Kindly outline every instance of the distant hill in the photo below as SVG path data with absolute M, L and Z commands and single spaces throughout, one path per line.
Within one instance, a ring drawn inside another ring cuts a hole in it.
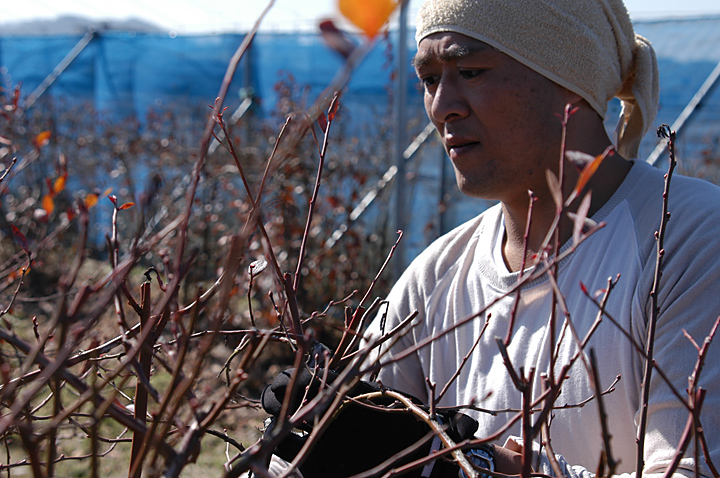
M 144 33 L 153 32 L 161 32 L 165 30 L 156 25 L 140 19 L 132 18 L 121 20 L 97 20 L 79 16 L 65 15 L 49 20 L 45 19 L 19 22 L 0 23 L 0 36 L 24 36 L 82 34 L 91 29 L 98 31 L 119 31 Z

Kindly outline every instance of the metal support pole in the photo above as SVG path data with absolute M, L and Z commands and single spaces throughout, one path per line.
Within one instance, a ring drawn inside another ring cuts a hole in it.
M 375 186 L 366 193 L 356 207 L 352 210 L 346 223 L 340 225 L 326 242 L 324 246 L 326 250 L 331 249 L 343 236 L 350 224 L 358 220 L 374 201 L 377 197 L 396 177 L 398 170 L 397 165 L 392 165 L 377 182 Z M 434 126 L 432 122 L 428 122 L 426 126 L 405 149 L 403 153 L 405 164 L 413 158 L 423 144 L 425 144 L 435 130 Z
M 405 162 L 404 151 L 406 143 L 407 127 L 407 113 L 406 109 L 407 101 L 407 20 L 408 1 L 403 1 L 400 5 L 397 64 L 395 98 L 395 115 L 396 119 L 394 127 L 395 149 L 395 159 L 397 170 L 395 182 L 396 204 L 394 222 L 395 230 L 404 230 L 406 223 L 406 217 L 408 209 L 405 198 Z M 396 252 L 394 262 L 394 278 L 397 279 L 406 267 L 404 250 L 401 246 Z
M 702 101 L 710 92 L 720 78 L 720 61 L 700 88 L 683 110 L 670 128 L 678 134 L 684 125 L 699 107 Z M 662 141 L 655 148 L 646 161 L 651 165 L 656 166 L 667 146 L 667 141 Z
M 438 233 L 438 237 L 448 232 L 447 229 L 447 220 L 446 218 L 448 205 L 445 202 L 446 189 L 445 184 L 447 180 L 447 164 L 448 159 L 444 149 L 440 148 L 442 153 L 439 158 L 440 176 L 439 206 Z

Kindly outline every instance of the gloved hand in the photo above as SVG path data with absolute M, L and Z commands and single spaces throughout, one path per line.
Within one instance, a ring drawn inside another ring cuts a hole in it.
M 354 475 L 374 467 L 426 437 L 430 431 L 430 427 L 410 413 L 400 411 L 390 412 L 366 406 L 350 401 L 319 437 L 301 465 L 300 470 L 305 478 L 340 478 Z M 262 393 L 262 407 L 277 420 L 290 383 L 293 370 L 285 370 Z M 458 442 L 472 437 L 478 425 L 475 420 L 461 413 L 451 412 L 438 412 L 441 422 L 448 427 L 446 431 L 453 441 Z M 318 392 L 324 371 L 320 370 L 315 377 L 306 367 L 298 373 L 295 394 L 289 408 L 291 414 L 299 407 L 308 386 L 307 399 L 312 399 Z M 277 455 L 287 461 L 292 461 L 310 436 L 292 433 L 274 449 Z M 437 459 L 431 476 L 457 476 L 458 465 Z M 395 462 L 395 467 L 426 456 L 430 453 L 432 440 L 428 440 L 419 449 Z M 361 381 L 346 394 L 351 397 L 382 390 L 377 385 Z M 383 397 L 372 402 L 378 405 L 391 405 L 395 400 L 389 397 Z M 332 383 L 339 375 L 328 370 L 328 384 Z M 306 422 L 300 428 L 307 432 L 312 432 L 312 425 Z M 406 476 L 421 476 L 422 466 Z M 273 423 L 265 432 L 272 433 Z M 419 400 L 408 396 L 419 406 Z

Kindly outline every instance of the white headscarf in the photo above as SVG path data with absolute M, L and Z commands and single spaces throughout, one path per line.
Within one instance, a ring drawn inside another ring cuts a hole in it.
M 585 99 L 601 117 L 605 117 L 608 102 L 614 97 L 621 98 L 622 114 L 616 129 L 616 146 L 620 154 L 627 158 L 637 157 L 640 142 L 654 120 L 657 110 L 659 91 L 657 62 L 654 51 L 649 41 L 635 33 L 630 19 L 622 0 L 426 0 L 420 9 L 417 20 L 416 39 L 418 43 L 428 35 L 439 32 L 453 32 L 460 33 L 488 44 Z

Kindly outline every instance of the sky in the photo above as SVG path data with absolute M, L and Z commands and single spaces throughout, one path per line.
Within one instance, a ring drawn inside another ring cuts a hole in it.
M 0 34 L 3 23 L 37 19 L 50 19 L 62 15 L 79 15 L 99 20 L 137 18 L 148 21 L 177 34 L 197 33 L 243 32 L 250 29 L 261 12 L 268 5 L 268 0 L 38 0 L 0 0 Z M 321 19 L 330 18 L 343 25 L 336 6 L 337 0 L 277 0 L 270 13 L 263 23 L 263 30 L 313 30 Z M 720 0 L 626 0 L 626 4 L 633 18 L 640 19 L 706 15 L 720 15 Z M 410 0 L 409 15 L 413 19 L 421 0 Z

